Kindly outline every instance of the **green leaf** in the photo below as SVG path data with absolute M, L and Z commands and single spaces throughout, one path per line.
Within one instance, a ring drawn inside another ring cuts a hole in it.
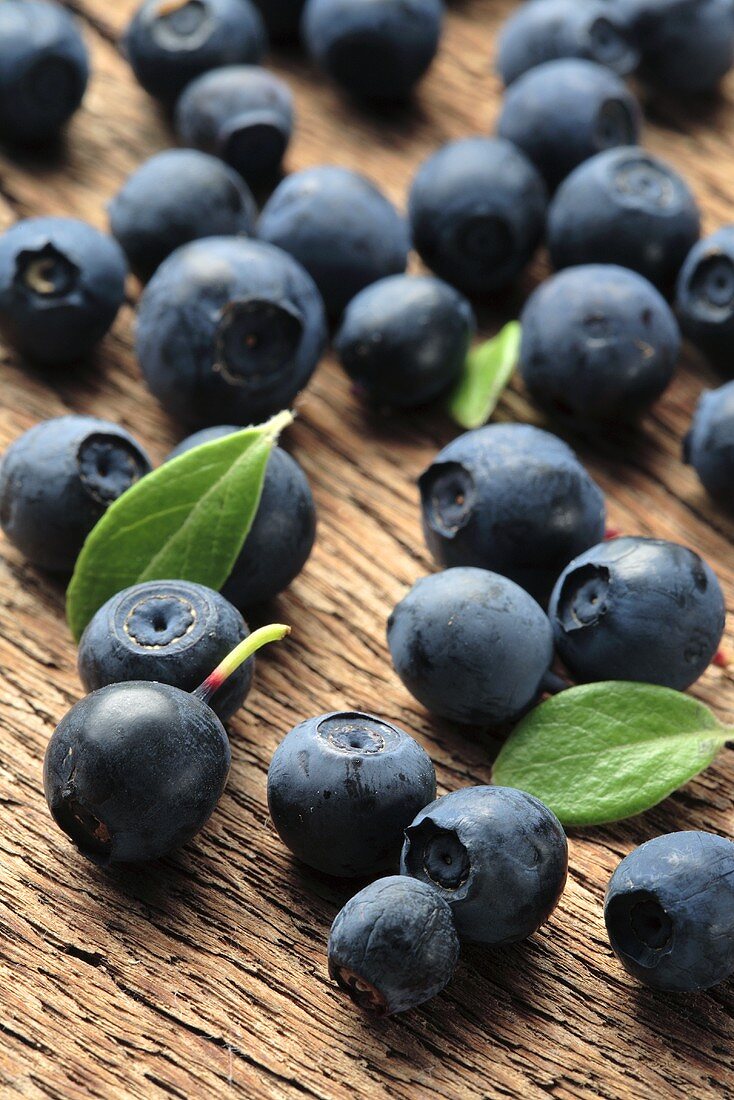
M 518 361 L 521 337 L 521 326 L 517 321 L 506 324 L 497 336 L 471 350 L 466 359 L 463 374 L 449 398 L 447 409 L 452 418 L 463 428 L 472 429 L 482 426 L 488 421 L 513 374 Z
M 292 415 L 286 411 L 260 427 L 248 428 L 190 450 L 141 479 L 112 504 L 87 537 L 77 562 L 67 593 L 67 621 L 77 642 L 94 613 L 112 596 L 127 586 L 154 579 L 178 579 L 201 583 L 215 589 L 221 588 L 231 571 L 248 534 L 259 505 L 267 462 L 282 429 L 292 422 Z
M 520 788 L 538 797 L 554 811 L 564 825 L 595 825 L 621 820 L 655 806 L 711 764 L 719 749 L 732 737 L 732 731 L 723 726 L 705 705 L 686 695 L 663 687 L 627 682 L 603 682 L 568 689 L 541 704 L 519 723 L 499 754 L 493 772 L 493 783 Z

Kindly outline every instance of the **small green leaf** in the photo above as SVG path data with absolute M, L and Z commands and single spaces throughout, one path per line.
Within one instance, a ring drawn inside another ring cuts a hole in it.
M 471 350 L 466 359 L 463 374 L 449 398 L 447 409 L 452 418 L 463 428 L 472 429 L 482 426 L 488 421 L 511 378 L 518 361 L 521 337 L 521 326 L 517 321 L 506 324 L 497 336 Z
M 67 621 L 77 642 L 87 624 L 107 599 L 132 584 L 155 579 L 178 579 L 201 583 L 218 590 L 224 584 L 243 546 L 259 505 L 268 458 L 282 429 L 292 422 L 292 415 L 286 411 L 262 426 L 242 430 L 188 451 L 140 480 L 114 502 L 94 527 L 81 550 L 67 593 Z
M 655 806 L 711 764 L 720 748 L 732 737 L 732 731 L 723 726 L 705 705 L 686 695 L 663 687 L 627 682 L 603 682 L 568 689 L 541 704 L 519 723 L 499 754 L 493 772 L 493 783 L 520 788 L 538 797 L 554 811 L 564 825 L 595 825 L 621 820 Z

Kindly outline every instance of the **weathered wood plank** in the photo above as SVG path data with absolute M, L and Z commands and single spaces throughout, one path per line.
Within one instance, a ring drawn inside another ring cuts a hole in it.
M 80 689 L 59 586 L 27 566 L 6 543 L 0 549 L 0 981 L 0 1078 L 4 1094 L 34 1098 L 243 1096 L 542 1097 L 715 1097 L 734 1089 L 734 990 L 731 984 L 692 998 L 656 996 L 629 981 L 611 957 L 600 913 L 605 882 L 622 854 L 651 835 L 675 828 L 708 828 L 733 835 L 731 757 L 644 818 L 572 835 L 570 886 L 552 922 L 526 945 L 495 952 L 467 950 L 451 990 L 423 1010 L 386 1023 L 364 1019 L 343 1002 L 325 976 L 324 944 L 331 919 L 351 889 L 294 866 L 273 832 L 265 809 L 265 775 L 272 751 L 286 729 L 307 715 L 342 706 L 374 709 L 416 733 L 436 761 L 441 791 L 488 779 L 496 743 L 432 719 L 404 692 L 390 668 L 384 638 L 385 617 L 406 586 L 431 567 L 420 534 L 415 477 L 453 431 L 438 414 L 377 419 L 356 402 L 337 367 L 328 360 L 299 404 L 300 416 L 288 442 L 312 479 L 320 512 L 320 539 L 308 569 L 278 605 L 278 616 L 294 624 L 293 640 L 259 663 L 257 688 L 233 726 L 233 769 L 220 809 L 198 841 L 156 870 L 104 874 L 82 862 L 50 823 L 42 794 L 40 765 L 47 738 Z M 507 0 L 468 0 L 452 5 L 445 46 L 414 107 L 393 115 L 358 113 L 298 57 L 279 55 L 272 64 L 293 82 L 301 121 L 288 164 L 295 168 L 335 159 L 368 173 L 400 204 L 417 163 L 447 138 L 492 129 L 501 92 L 489 65 L 496 28 L 515 5 Z M 104 205 L 138 161 L 171 141 L 165 120 L 135 84 L 114 44 L 136 3 L 75 0 L 93 51 L 95 74 L 86 106 L 74 122 L 62 152 L 51 157 L 0 158 L 0 227 L 28 214 L 68 213 L 105 225 Z M 653 533 L 691 544 L 707 557 L 723 580 L 730 609 L 734 598 L 733 524 L 712 508 L 678 454 L 697 394 L 717 377 L 691 353 L 671 389 L 638 433 L 594 442 L 572 439 L 610 497 L 610 524 L 626 532 Z M 0 441 L 2 446 L 38 419 L 71 410 L 110 416 L 131 427 L 159 460 L 179 435 L 145 391 L 132 355 L 132 299 L 91 367 L 72 376 L 27 370 L 4 351 Z M 669 101 L 650 102 L 646 142 L 688 174 L 704 207 L 708 229 L 733 217 L 734 80 L 723 98 L 700 113 Z M 734 719 L 732 674 L 709 671 L 695 691 L 725 718 Z M 525 290 L 546 270 L 541 258 L 522 287 L 482 311 L 487 328 L 517 312 Z M 544 423 L 515 383 L 498 417 Z

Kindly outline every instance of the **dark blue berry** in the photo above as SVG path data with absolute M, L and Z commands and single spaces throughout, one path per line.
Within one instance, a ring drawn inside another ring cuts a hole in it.
M 20 144 L 40 144 L 55 138 L 80 105 L 86 90 L 89 74 L 89 56 L 76 21 L 62 5 L 41 0 L 5 0 L 0 6 L 0 139 Z
M 726 507 L 734 512 L 734 380 L 716 390 L 705 392 L 699 400 L 690 431 L 684 443 L 684 460 L 693 466 L 707 492 Z
M 559 268 L 588 263 L 609 263 L 632 268 L 663 289 L 672 287 L 688 253 L 700 235 L 700 214 L 695 199 L 686 183 L 668 164 L 637 148 L 618 148 L 601 153 L 580 165 L 561 185 L 550 207 L 548 221 L 548 245 L 554 267 Z
M 400 876 L 391 876 L 372 883 L 348 901 L 333 923 L 328 943 L 329 974 L 359 1007 L 379 1015 L 388 1015 L 414 1008 L 440 993 L 452 978 L 459 956 L 459 943 L 449 906 L 436 890 L 416 880 Z
M 168 150 L 154 156 L 133 173 L 109 205 L 111 231 L 124 250 L 133 272 L 148 280 L 164 260 L 179 247 L 196 239 L 218 236 L 251 235 L 256 219 L 256 209 L 253 197 L 240 175 L 216 158 L 194 150 Z
M 310 379 L 324 347 L 326 332 L 323 304 L 313 281 L 298 263 L 281 250 L 260 242 L 230 238 L 208 238 L 180 248 L 162 264 L 142 295 L 138 315 L 136 347 L 142 370 L 150 389 L 168 412 L 191 427 L 219 424 L 228 420 L 248 424 L 259 422 L 288 406 Z
M 583 265 L 565 270 L 542 283 L 530 297 L 523 312 L 520 369 L 524 382 L 533 398 L 552 413 L 571 417 L 579 427 L 587 421 L 616 423 L 643 413 L 664 391 L 672 379 L 682 342 L 676 319 L 663 297 L 646 279 L 631 270 L 612 265 Z
M 627 23 L 628 32 L 641 53 L 640 76 L 651 83 L 672 91 L 698 94 L 713 91 L 734 64 L 734 9 L 729 0 L 617 0 L 620 16 Z
M 105 603 L 96 613 L 83 634 L 78 651 L 78 669 L 84 687 L 89 693 L 110 684 L 128 681 L 155 681 L 193 692 L 249 632 L 241 614 L 220 594 L 204 586 L 183 581 L 173 580 L 142 583 L 123 590 Z M 235 672 L 212 698 L 211 706 L 223 722 L 241 708 L 251 686 L 254 662 L 253 657 Z
M 568 847 L 563 828 L 553 813 L 535 797 L 513 788 L 478 785 L 447 794 L 422 810 L 406 831 L 400 871 L 436 888 L 450 907 L 460 938 L 496 946 L 521 941 L 534 933 L 552 914 L 565 887 L 568 865 Z
M 664 991 L 689 992 L 710 988 L 734 975 L 734 843 L 720 836 L 700 831 L 683 831 L 656 837 L 635 850 L 622 861 L 612 876 L 607 892 L 604 912 L 607 929 L 613 950 L 626 969 L 644 984 Z
M 434 60 L 440 41 L 444 12 L 443 0 L 369 0 L 308 0 L 304 9 L 302 28 L 303 38 L 312 57 L 338 84 L 357 97 L 380 100 L 397 100 L 406 98 Z
M 498 41 L 497 68 L 505 84 L 510 84 L 532 68 L 562 58 L 581 58 L 604 65 L 622 75 L 627 75 L 637 67 L 639 55 L 633 42 L 625 19 L 615 3 L 609 3 L 604 0 L 544 0 L 544 3 L 528 3 L 519 8 L 504 24 Z
M 379 281 L 358 294 L 347 307 L 334 346 L 344 369 L 371 401 L 397 408 L 409 408 L 423 404 L 437 397 L 457 380 L 462 370 L 476 327 L 476 320 L 470 303 L 449 285 L 435 278 L 398 275 Z
M 549 614 L 554 630 L 558 653 L 576 682 L 627 680 L 658 684 L 683 691 L 704 673 L 718 649 L 725 623 L 725 603 L 719 583 L 709 566 L 692 550 L 667 541 L 625 536 L 595 546 L 570 563 L 558 580 L 551 599 Z
M 176 132 L 180 142 L 221 158 L 239 173 L 251 186 L 258 187 L 270 182 L 277 176 L 293 130 L 294 118 L 292 95 L 288 86 L 269 71 L 255 66 L 241 65 L 216 69 L 199 77 L 187 87 L 177 103 L 175 117 Z
M 678 279 L 675 305 L 684 334 L 702 351 L 713 360 L 729 369 L 734 351 L 734 226 L 726 226 L 694 245 L 684 263 Z
M 384 277 L 403 272 L 407 265 L 409 242 L 405 221 L 384 195 L 366 178 L 352 171 L 336 166 L 320 166 L 293 174 L 282 182 L 263 209 L 258 228 L 259 238 L 283 249 L 297 259 L 313 278 L 321 293 L 330 317 L 338 317 L 351 299 L 368 285 Z
M 443 449 L 419 480 L 426 543 L 441 566 L 476 566 L 506 575 L 545 602 L 561 570 L 575 556 L 603 538 L 606 514 L 603 494 L 564 441 L 530 425 L 492 425 L 463 434 Z
M 435 772 L 428 755 L 412 737 L 382 719 L 355 711 L 322 715 L 305 721 L 290 731 L 276 750 L 268 774 L 268 801 L 272 820 L 281 839 L 300 860 L 319 871 L 341 877 L 354 877 L 377 873 L 396 862 L 405 829 L 418 811 L 435 797 Z
M 242 609 L 248 609 L 271 599 L 287 588 L 303 569 L 314 545 L 316 530 L 316 510 L 309 483 L 300 465 L 285 451 L 276 447 L 269 458 L 258 510 L 243 547 L 222 592 L 234 605 Z M 241 429 L 231 426 L 219 426 L 196 433 L 179 444 L 169 456 L 169 460 L 197 446 Z
M 297 36 L 305 0 L 253 0 L 260 12 L 270 35 L 274 39 L 289 39 Z
M 133 682 L 109 685 L 79 701 L 64 717 L 52 736 L 45 755 L 44 787 L 49 808 L 60 828 L 69 835 L 84 856 L 102 864 L 145 861 L 161 858 L 192 839 L 211 815 L 223 791 L 230 764 L 230 747 L 223 725 L 207 704 L 180 689 L 159 683 Z
M 637 102 L 622 79 L 606 68 L 589 61 L 569 59 L 552 61 L 532 69 L 517 80 L 506 92 L 498 124 L 498 135 L 512 142 L 526 154 L 541 174 L 550 190 L 554 190 L 571 171 L 584 161 L 607 149 L 635 144 L 639 136 L 641 115 Z
M 110 504 L 151 469 L 148 457 L 128 432 L 113 423 L 91 417 L 70 415 L 37 424 L 12 443 L 3 455 L 0 471 L 0 522 L 7 538 L 31 562 L 53 572 L 71 573 L 86 537 Z
M 439 276 L 468 294 L 479 295 L 500 289 L 514 280 L 530 261 L 543 236 L 545 221 L 547 194 L 541 177 L 524 153 L 505 140 L 475 137 L 449 143 L 424 162 L 414 179 L 409 198 L 409 215 L 414 246 L 427 266 Z
M 109 330 L 124 300 L 127 269 L 124 255 L 116 241 L 83 222 L 67 218 L 46 217 L 21 220 L 0 236 L 0 331 L 7 342 L 23 354 L 43 364 L 54 365 L 66 364 L 86 356 Z
M 552 631 L 546 615 L 526 591 L 506 578 L 477 568 L 455 568 L 420 579 L 397 606 L 388 620 L 388 641 L 395 670 L 409 691 L 432 713 L 458 723 L 494 727 L 518 718 L 539 696 L 553 657 Z
M 255 64 L 261 61 L 267 49 L 267 35 L 259 10 L 248 0 L 144 0 L 128 26 L 124 41 L 124 49 L 138 81 L 148 93 L 168 105 L 173 104 L 186 85 L 202 73 L 221 66 L 243 63 Z

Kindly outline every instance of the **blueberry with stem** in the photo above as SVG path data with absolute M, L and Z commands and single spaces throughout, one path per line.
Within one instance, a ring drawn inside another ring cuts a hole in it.
M 163 857 L 194 838 L 212 814 L 224 789 L 230 763 L 230 746 L 225 729 L 209 703 L 221 687 L 260 648 L 285 637 L 291 628 L 276 623 L 256 631 L 240 642 L 192 694 L 166 684 L 136 681 L 109 685 L 80 700 L 64 717 L 49 741 L 44 764 L 44 790 L 53 818 L 87 858 L 102 865 L 153 860 Z

